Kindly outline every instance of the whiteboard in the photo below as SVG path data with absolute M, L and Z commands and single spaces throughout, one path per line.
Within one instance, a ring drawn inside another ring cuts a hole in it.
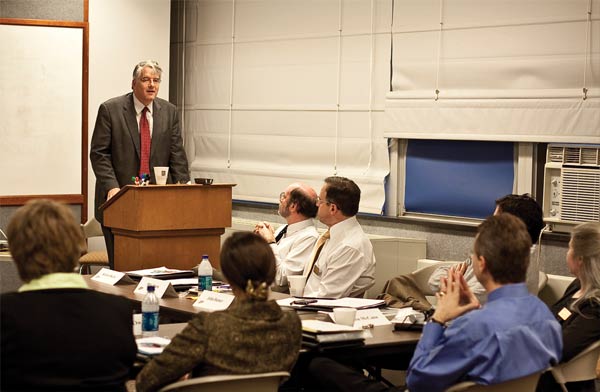
M 82 142 L 82 72 L 83 28 L 5 25 L 0 25 L 0 41 L 2 45 L 0 62 L 0 196 L 51 194 L 81 194 Z

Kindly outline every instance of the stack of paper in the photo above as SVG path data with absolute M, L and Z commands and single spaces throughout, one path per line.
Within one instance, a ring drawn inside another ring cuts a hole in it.
M 327 350 L 333 348 L 363 346 L 365 337 L 363 329 L 316 320 L 302 320 L 302 326 L 303 336 L 302 343 L 304 347 L 317 349 L 321 351 Z
M 130 271 L 126 273 L 131 277 L 140 279 L 143 277 L 149 277 L 157 279 L 166 279 L 189 278 L 194 278 L 195 273 L 191 270 L 183 270 L 168 268 L 164 266 L 160 267 Z

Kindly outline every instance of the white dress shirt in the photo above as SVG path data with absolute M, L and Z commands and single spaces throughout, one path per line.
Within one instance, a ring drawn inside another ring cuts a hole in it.
M 304 296 L 337 298 L 358 296 L 374 285 L 375 259 L 371 242 L 362 229 L 355 217 L 351 217 L 330 227 L 330 239 L 325 243 L 319 256 L 307 281 L 304 292 Z
M 539 276 L 539 267 L 537 255 L 537 244 L 533 244 L 530 250 L 530 262 L 527 270 L 526 279 L 527 287 L 530 293 L 537 296 L 538 292 Z M 477 279 L 473 270 L 471 259 L 470 258 L 465 261 L 467 266 L 464 276 L 468 286 L 482 305 L 487 302 L 487 293 L 485 289 Z M 450 266 L 444 266 L 438 268 L 433 272 L 428 281 L 428 285 L 432 291 L 437 292 L 440 290 L 441 281 L 441 277 L 446 277 Z
M 134 93 L 132 94 L 133 98 L 134 106 L 136 113 L 136 121 L 138 125 L 138 133 L 139 131 L 139 124 L 143 109 L 146 107 L 142 102 L 138 100 Z M 153 102 L 147 106 L 148 110 L 146 117 L 149 125 L 150 135 L 152 138 L 153 124 Z
M 288 225 L 286 233 L 278 243 L 270 244 L 276 259 L 277 273 L 276 271 L 275 283 L 280 286 L 288 285 L 287 276 L 292 275 L 300 275 L 304 272 L 305 265 L 309 260 L 313 248 L 319 235 L 312 219 L 307 219 L 303 221 Z

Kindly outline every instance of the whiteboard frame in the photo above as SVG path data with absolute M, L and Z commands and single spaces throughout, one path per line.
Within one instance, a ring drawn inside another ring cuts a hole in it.
M 88 145 L 88 80 L 89 58 L 89 33 L 88 10 L 88 1 L 84 0 L 84 22 L 59 21 L 49 20 L 16 19 L 0 18 L 0 25 L 38 26 L 52 28 L 67 28 L 80 29 L 82 33 L 81 65 L 82 69 L 81 75 L 82 79 L 81 84 L 81 130 L 80 191 L 79 193 L 51 194 L 15 195 L 0 195 L 0 206 L 17 206 L 22 205 L 32 199 L 46 198 L 62 202 L 81 206 L 81 222 L 87 221 L 88 187 L 88 171 L 87 167 Z M 27 173 L 23 173 L 24 178 L 29 175 L 33 176 L 33 174 Z

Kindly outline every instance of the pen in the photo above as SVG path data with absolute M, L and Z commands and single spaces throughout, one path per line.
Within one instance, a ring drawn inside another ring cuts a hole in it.
M 166 346 L 160 344 L 154 343 L 141 343 L 140 346 L 142 347 L 157 348 L 161 348 Z

